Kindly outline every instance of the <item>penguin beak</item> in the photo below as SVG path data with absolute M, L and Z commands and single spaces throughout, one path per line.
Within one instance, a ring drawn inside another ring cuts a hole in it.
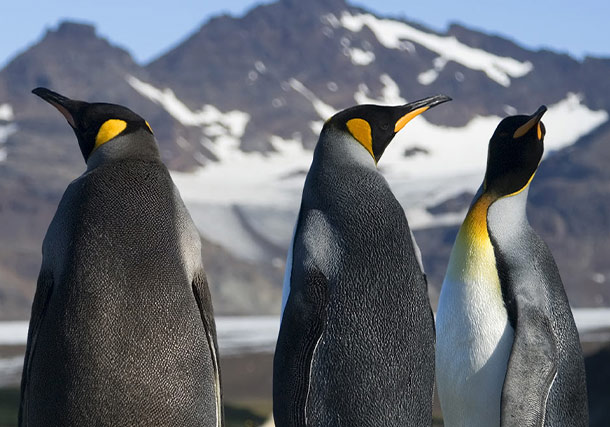
M 538 137 L 539 141 L 543 136 L 541 128 L 539 125 L 541 119 L 547 110 L 547 107 L 543 104 L 535 113 L 531 115 L 529 119 L 525 124 L 521 126 L 514 132 L 513 137 L 515 139 L 521 137 L 530 131 L 534 126 L 538 125 L 537 128 Z
M 398 108 L 400 116 L 395 123 L 394 133 L 397 133 L 410 121 L 415 117 L 431 108 L 453 99 L 444 95 L 436 95 L 431 97 L 425 98 L 405 105 Z
M 74 101 L 62 95 L 45 88 L 39 87 L 31 91 L 36 95 L 40 97 L 55 107 L 66 119 L 72 128 L 76 129 L 75 115 L 80 107 L 83 103 L 80 101 Z

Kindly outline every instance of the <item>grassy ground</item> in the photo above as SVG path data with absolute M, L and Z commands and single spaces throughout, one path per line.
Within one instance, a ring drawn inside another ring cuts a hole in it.
M 17 415 L 19 400 L 19 392 L 18 388 L 6 388 L 4 389 L 0 389 L 0 427 L 10 427 L 17 426 Z

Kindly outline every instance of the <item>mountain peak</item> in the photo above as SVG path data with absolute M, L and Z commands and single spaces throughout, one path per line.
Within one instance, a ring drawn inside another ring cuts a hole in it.
M 278 4 L 279 3 L 292 9 L 305 9 L 308 11 L 312 11 L 325 10 L 331 12 L 346 10 L 349 6 L 345 0 L 310 0 L 306 1 L 298 0 L 279 0 Z
M 95 25 L 83 23 L 71 21 L 61 21 L 57 30 L 53 31 L 52 32 L 61 37 L 95 38 L 97 37 L 96 30 L 94 26 Z

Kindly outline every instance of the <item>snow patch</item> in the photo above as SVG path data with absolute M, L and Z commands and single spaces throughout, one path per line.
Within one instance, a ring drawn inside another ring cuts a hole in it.
M 262 61 L 258 60 L 260 61 L 256 61 L 254 65 L 257 72 L 264 74 L 266 71 L 267 70 L 265 65 Z
M 573 93 L 568 93 L 566 98 L 558 103 L 551 106 L 542 119 L 547 131 L 545 138 L 545 154 L 555 151 L 570 145 L 580 138 L 599 126 L 608 120 L 608 114 L 605 110 L 591 111 L 582 103 L 582 95 Z
M 250 119 L 250 117 L 247 113 L 236 110 L 224 113 L 219 110 L 213 105 L 204 105 L 201 110 L 194 111 L 190 110 L 183 102 L 179 100 L 171 89 L 159 89 L 132 76 L 127 76 L 126 80 L 135 90 L 155 103 L 160 105 L 173 117 L 182 124 L 188 126 L 212 126 L 211 133 L 213 135 L 213 126 L 218 124 L 227 129 L 229 135 L 237 138 L 241 138 Z
M 343 27 L 353 32 L 360 32 L 364 26 L 369 27 L 381 44 L 388 48 L 395 49 L 405 49 L 401 43 L 405 40 L 417 43 L 438 54 L 447 61 L 454 61 L 468 68 L 484 72 L 488 77 L 504 87 L 510 86 L 510 79 L 522 77 L 530 72 L 533 68 L 532 62 L 521 62 L 512 58 L 498 56 L 480 49 L 471 47 L 460 42 L 454 37 L 441 36 L 425 32 L 410 26 L 403 22 L 387 19 L 380 19 L 370 14 L 352 15 L 345 11 L 341 16 L 340 21 Z M 432 78 L 430 73 L 427 78 Z
M 596 272 L 591 275 L 593 281 L 599 284 L 602 284 L 606 282 L 606 275 L 602 273 L 598 273 Z
M 304 86 L 301 82 L 294 78 L 291 78 L 288 82 L 289 86 L 302 95 L 311 102 L 315 110 L 322 120 L 326 120 L 334 115 L 337 111 L 335 108 L 325 103 L 318 98 L 314 93 Z
M 417 78 L 419 83 L 423 85 L 429 85 L 435 81 L 438 77 L 440 73 L 444 68 L 448 60 L 442 57 L 437 57 L 433 62 L 434 68 L 423 73 L 419 74 Z
M 300 200 L 305 173 L 310 167 L 313 152 L 304 148 L 301 140 L 297 139 L 288 140 L 273 135 L 270 142 L 275 150 L 265 154 L 258 152 L 242 152 L 237 145 L 228 145 L 225 151 L 218 162 L 211 162 L 194 172 L 188 173 L 171 171 L 171 175 L 200 232 L 208 239 L 223 246 L 235 255 L 247 260 L 262 261 L 267 259 L 266 245 L 261 236 L 269 242 L 275 241 L 268 235 L 274 235 L 281 239 L 290 237 L 290 230 L 294 223 Z M 276 218 L 274 227 L 284 231 L 269 232 L 269 226 L 256 228 L 260 221 L 251 224 L 251 212 L 272 209 Z M 244 224 L 244 216 L 248 222 Z M 256 231 L 253 235 L 253 227 Z
M 218 316 L 216 322 L 219 348 L 223 355 L 242 354 L 263 352 L 270 353 L 274 351 L 279 329 L 280 321 L 279 316 Z
M 14 118 L 14 113 L 11 105 L 6 103 L 2 104 L 0 104 L 0 120 L 7 121 L 12 121 Z
M 429 85 L 435 81 L 438 77 L 439 76 L 439 72 L 435 69 L 431 69 L 427 71 L 419 74 L 417 77 L 418 82 L 423 85 Z
M 209 104 L 205 105 L 199 110 L 193 111 L 177 98 L 171 89 L 159 89 L 132 76 L 127 76 L 127 81 L 135 90 L 155 103 L 160 105 L 173 117 L 183 125 L 188 126 L 200 127 L 205 135 L 201 142 L 203 146 L 207 148 L 219 158 L 225 158 L 233 153 L 239 146 L 250 118 L 249 114 L 238 110 L 223 112 L 214 106 Z M 178 139 L 177 142 L 180 147 L 186 150 L 192 149 L 191 143 L 185 140 Z M 202 159 L 198 158 L 200 164 Z
M 510 105 L 504 105 L 503 110 L 507 115 L 516 115 L 518 114 L 518 110 L 514 107 Z
M 324 123 L 323 121 L 311 121 L 309 124 L 309 127 L 314 135 L 319 135 L 323 127 Z
M 331 13 L 329 14 L 322 15 L 320 19 L 323 24 L 327 24 L 334 28 L 338 28 L 342 25 L 341 24 L 339 20 L 334 14 Z
M 359 104 L 397 105 L 404 104 L 407 102 L 404 98 L 400 96 L 400 89 L 397 83 L 387 74 L 382 74 L 379 79 L 383 85 L 380 98 L 373 98 L 369 97 L 370 90 L 365 84 L 361 84 L 358 91 L 354 95 L 355 101 Z
M 367 51 L 357 48 L 348 48 L 348 50 L 352 63 L 356 65 L 367 66 L 375 60 L 375 55 L 372 51 Z
M 606 308 L 585 308 L 581 309 L 574 309 L 572 310 L 577 327 L 580 333 L 592 331 L 597 329 L 610 328 L 610 309 Z
M 5 322 L 0 322 L 0 345 L 21 345 L 26 344 L 27 340 L 28 327 L 29 323 L 26 321 L 7 321 Z
M 295 171 L 308 170 L 314 152 L 304 149 L 301 140 L 287 140 L 273 135 L 270 141 L 275 150 L 265 154 L 258 152 L 242 152 L 237 145 L 229 145 L 219 158 L 219 162 L 211 162 L 206 166 L 194 172 L 170 172 L 187 206 L 191 203 L 206 203 L 230 206 L 235 204 L 252 205 L 271 205 L 280 207 L 297 203 L 300 197 L 300 191 L 297 187 L 302 186 L 304 176 L 289 178 Z
M 17 127 L 14 123 L 10 123 L 5 125 L 0 125 L 0 162 L 6 160 L 7 156 L 7 150 L 3 145 L 9 137 L 17 131 Z

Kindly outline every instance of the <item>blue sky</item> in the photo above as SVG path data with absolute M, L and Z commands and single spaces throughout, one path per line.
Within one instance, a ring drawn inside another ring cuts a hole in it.
M 1 5 L 2 17 L 0 27 L 0 67 L 40 38 L 46 29 L 53 28 L 63 19 L 71 19 L 95 24 L 99 34 L 131 52 L 139 63 L 145 63 L 165 52 L 195 31 L 209 18 L 224 12 L 240 16 L 261 1 L 245 0 L 227 0 L 220 2 L 193 0 L 149 0 L 145 2 L 118 0 L 91 1 L 59 0 L 51 1 L 12 0 Z M 426 25 L 438 31 L 444 30 L 450 22 L 459 22 L 473 28 L 508 37 L 529 48 L 548 48 L 581 58 L 586 54 L 610 58 L 610 2 L 606 0 L 592 0 L 585 2 L 558 0 L 518 0 L 506 1 L 444 0 L 415 2 L 404 0 L 378 0 L 372 1 L 354 0 L 348 2 L 387 16 L 403 17 Z

